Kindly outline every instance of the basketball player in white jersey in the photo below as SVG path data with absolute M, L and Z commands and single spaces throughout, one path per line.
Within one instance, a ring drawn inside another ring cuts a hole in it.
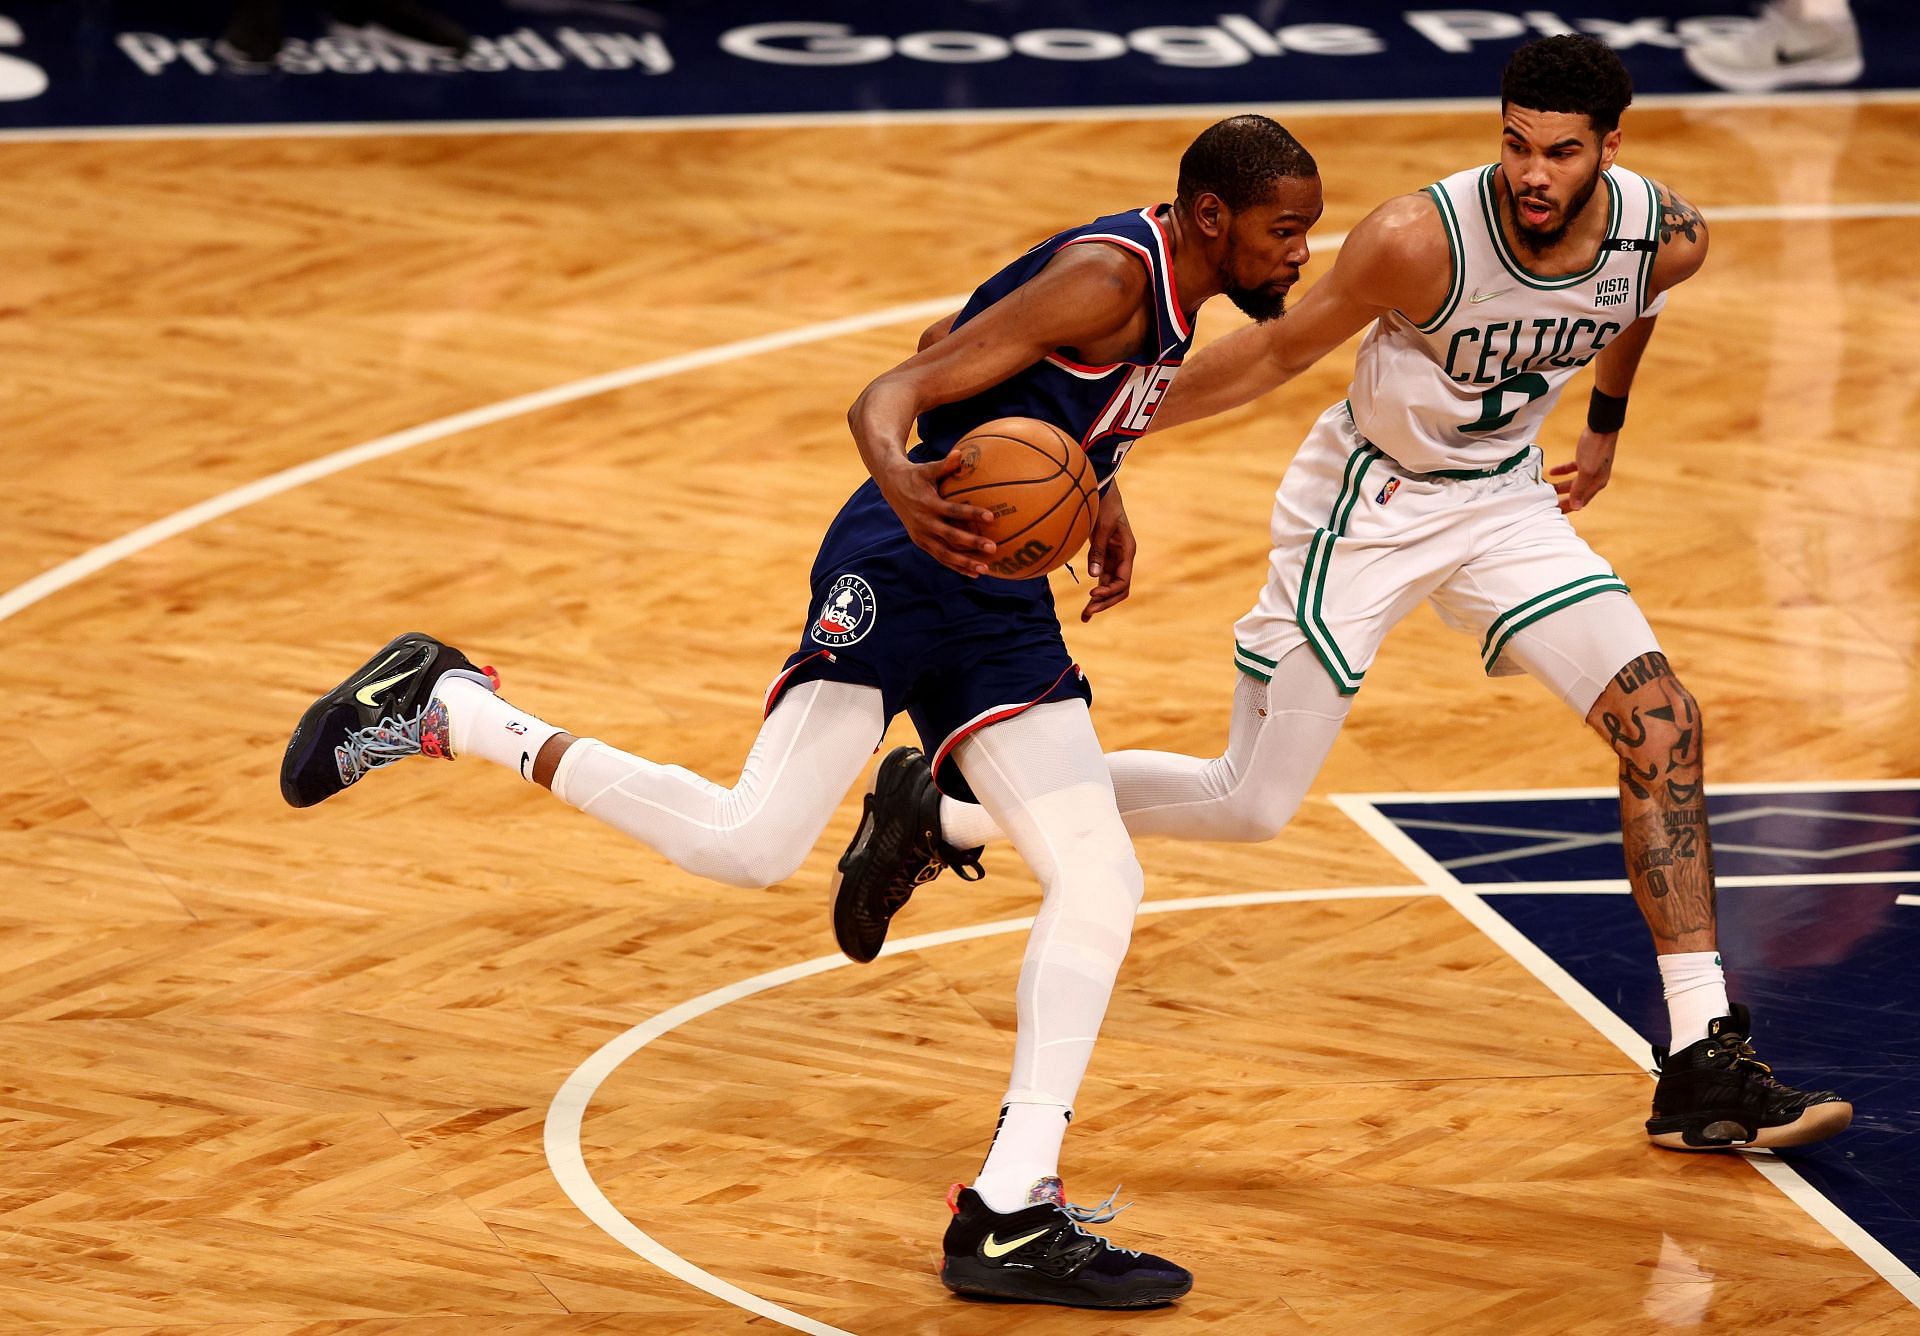
M 1796 1145 L 1829 1137 L 1851 1121 L 1851 1106 L 1832 1093 L 1791 1090 L 1753 1056 L 1747 1009 L 1729 1004 L 1716 939 L 1716 903 L 1703 785 L 1703 720 L 1624 583 L 1566 520 L 1606 487 L 1635 372 L 1667 293 L 1698 270 L 1708 253 L 1707 224 L 1675 191 L 1616 165 L 1631 80 L 1612 50 L 1591 37 L 1564 35 L 1518 50 L 1503 75 L 1500 159 L 1384 204 L 1354 229 L 1331 270 L 1283 320 L 1239 330 L 1193 356 L 1159 410 L 1156 429 L 1233 409 L 1288 381 L 1368 325 L 1347 399 L 1321 414 L 1288 469 L 1276 497 L 1269 574 L 1255 607 L 1235 626 L 1238 681 L 1227 752 L 1210 760 L 1150 751 L 1108 755 L 1116 796 L 1130 835 L 1265 841 L 1289 821 L 1331 746 L 1385 634 L 1424 600 L 1475 642 L 1488 674 L 1530 673 L 1558 696 L 1618 755 L 1623 844 L 1633 894 L 1653 937 L 1673 1027 L 1646 1131 L 1656 1144 L 1676 1149 Z M 941 798 L 904 748 L 882 764 L 882 785 L 840 867 L 837 919 L 867 926 L 848 954 L 870 959 L 912 887 L 1000 834 L 981 808 Z M 1591 361 L 1596 383 L 1574 460 L 1544 476 L 1536 435 L 1567 382 Z M 883 863 L 869 851 L 906 843 L 907 854 Z

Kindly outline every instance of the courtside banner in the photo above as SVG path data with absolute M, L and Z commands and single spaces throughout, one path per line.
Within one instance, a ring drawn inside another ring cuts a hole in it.
M 1596 0 L 1415 8 L 1356 0 L 1254 0 L 1208 5 L 1140 0 L 915 0 L 843 0 L 839 3 L 630 3 L 626 0 L 438 0 L 476 36 L 472 51 L 459 59 L 412 52 L 334 28 L 310 0 L 284 0 L 288 39 L 272 70 L 246 73 L 222 56 L 217 40 L 230 10 L 222 0 L 0 0 L 0 129 L 492 121 L 1231 104 L 1490 97 L 1507 54 L 1529 36 L 1573 30 L 1595 34 L 1618 48 L 1643 93 L 1708 92 L 1683 63 L 1685 44 L 1752 21 L 1744 0 Z M 1864 88 L 1920 87 L 1920 5 L 1911 0 L 1855 0 L 1868 60 Z

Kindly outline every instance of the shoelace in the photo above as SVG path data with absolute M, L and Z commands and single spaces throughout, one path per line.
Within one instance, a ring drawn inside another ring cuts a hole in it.
M 421 753 L 421 724 L 427 709 L 424 705 L 408 719 L 388 717 L 376 724 L 348 733 L 344 743 L 335 749 L 336 764 L 343 785 L 352 785 L 371 771 Z
M 1733 1058 L 1736 1066 L 1757 1069 L 1759 1083 L 1776 1088 L 1783 1088 L 1772 1073 L 1770 1065 L 1758 1059 L 1749 1039 L 1744 1036 L 1729 1036 L 1722 1039 L 1720 1048 Z
M 1088 1208 L 1069 1203 L 1062 1203 L 1059 1209 L 1072 1221 L 1075 1232 L 1083 1237 L 1096 1240 L 1109 1249 L 1137 1257 L 1141 1255 L 1138 1250 L 1119 1248 L 1109 1240 L 1083 1228 L 1083 1224 L 1102 1224 L 1110 1222 L 1134 1203 L 1129 1202 L 1115 1207 L 1114 1202 L 1123 1185 L 1118 1184 L 1111 1194 L 1097 1207 Z

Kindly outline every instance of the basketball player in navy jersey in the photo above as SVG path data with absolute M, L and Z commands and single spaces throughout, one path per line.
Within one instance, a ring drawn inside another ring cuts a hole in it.
M 1378 647 L 1394 624 L 1423 601 L 1476 640 L 1488 675 L 1527 672 L 1565 702 L 1617 757 L 1625 871 L 1652 938 L 1671 1023 L 1645 1133 L 1655 1145 L 1687 1152 L 1810 1144 L 1847 1128 L 1853 1107 L 1833 1091 L 1791 1088 L 1755 1057 L 1748 1009 L 1730 1002 L 1717 941 L 1717 907 L 1704 787 L 1704 721 L 1623 582 L 1566 520 L 1606 487 L 1633 377 L 1668 294 L 1706 261 L 1708 224 L 1683 197 L 1615 162 L 1632 84 L 1618 57 L 1596 38 L 1564 34 L 1522 46 L 1503 74 L 1499 159 L 1385 203 L 1355 228 L 1335 264 L 1286 320 L 1237 331 L 1199 353 L 1156 420 L 1161 427 L 1232 409 L 1289 380 L 1366 327 L 1348 398 L 1322 414 L 1289 465 L 1275 503 L 1269 576 L 1255 606 L 1235 627 L 1236 695 L 1226 754 L 1211 759 L 1133 750 L 1110 757 L 1118 800 L 1131 833 L 1218 840 L 1268 840 L 1289 821 L 1332 745 Z M 877 954 L 889 918 L 954 849 L 998 837 L 979 809 L 940 795 L 918 759 L 905 755 L 837 877 L 836 920 L 858 925 L 855 959 Z M 1575 459 L 1544 478 L 1536 434 L 1564 387 L 1591 361 L 1596 386 Z M 900 849 L 890 862 L 869 851 Z
M 1243 115 L 1205 130 L 1182 157 L 1175 203 L 1110 215 L 1051 237 L 987 281 L 921 351 L 868 386 L 848 413 L 852 433 L 871 475 L 832 521 L 813 568 L 811 610 L 798 647 L 768 693 L 763 726 L 732 789 L 558 729 L 498 698 L 498 679 L 453 648 L 417 632 L 398 637 L 305 712 L 289 743 L 280 777 L 287 802 L 309 807 L 403 757 L 487 757 L 656 849 L 685 870 L 729 884 L 761 887 L 787 878 L 801 863 L 897 712 L 911 715 L 943 784 L 984 804 L 1032 867 L 1044 891 L 1019 979 L 1014 1073 L 988 1155 L 973 1185 L 951 1193 L 942 1280 L 959 1293 L 1095 1307 L 1145 1307 L 1184 1295 L 1193 1277 L 1171 1261 L 1115 1247 L 1083 1227 L 1112 1215 L 1067 1204 L 1057 1169 L 1060 1148 L 1144 888 L 1088 710 L 1090 690 L 1066 651 L 1046 581 L 992 578 L 993 545 L 973 528 L 991 515 L 938 494 L 953 444 L 975 426 L 1004 415 L 1044 418 L 1079 439 L 1104 487 L 1145 429 L 1187 351 L 1199 305 L 1222 293 L 1256 320 L 1276 317 L 1308 256 L 1306 233 L 1322 213 L 1315 162 L 1278 123 Z M 1101 554 L 1126 527 L 1115 493 L 1093 537 Z M 1089 613 L 1124 595 L 1124 563 L 1109 559 L 1112 577 L 1093 591 Z M 908 771 L 896 762 L 877 772 L 882 789 Z

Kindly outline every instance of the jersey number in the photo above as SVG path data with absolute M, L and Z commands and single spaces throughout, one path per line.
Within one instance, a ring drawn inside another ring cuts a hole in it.
M 1537 373 L 1528 372 L 1516 375 L 1485 391 L 1482 396 L 1483 411 L 1478 419 L 1461 427 L 1461 431 L 1467 433 L 1484 433 L 1498 430 L 1508 425 L 1517 413 L 1529 403 L 1548 394 L 1550 387 L 1545 377 Z M 1505 408 L 1506 397 L 1511 394 L 1519 396 L 1519 402 L 1510 409 Z

